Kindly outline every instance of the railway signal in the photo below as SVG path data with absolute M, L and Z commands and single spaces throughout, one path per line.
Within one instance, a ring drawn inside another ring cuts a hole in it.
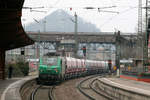
M 24 51 L 21 51 L 21 55 L 24 55 Z
M 110 60 L 108 60 L 108 66 L 110 74 L 112 72 L 111 68 L 112 70 L 112 61 Z
M 24 55 L 25 53 L 25 48 L 21 48 L 21 55 Z
M 86 57 L 86 46 L 82 46 L 84 47 L 82 48 L 84 57 Z

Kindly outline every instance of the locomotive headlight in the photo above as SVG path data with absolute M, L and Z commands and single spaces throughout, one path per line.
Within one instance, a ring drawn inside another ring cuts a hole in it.
M 40 70 L 40 72 L 43 72 L 43 70 Z
M 54 69 L 56 73 L 58 72 L 57 68 Z

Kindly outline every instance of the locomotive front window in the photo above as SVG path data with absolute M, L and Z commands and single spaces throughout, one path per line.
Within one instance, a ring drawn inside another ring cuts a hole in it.
M 46 65 L 57 65 L 57 58 L 43 58 L 43 64 Z

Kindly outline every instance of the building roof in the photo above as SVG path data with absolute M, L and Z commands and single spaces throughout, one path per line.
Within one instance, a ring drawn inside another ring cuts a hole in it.
M 21 20 L 22 12 L 22 8 L 24 1 L 25 0 L 0 0 L 0 30 L 0 48 L 3 48 L 1 49 L 7 50 L 16 48 L 32 44 L 34 43 L 34 41 L 28 37 L 28 36 L 25 32 L 22 26 Z

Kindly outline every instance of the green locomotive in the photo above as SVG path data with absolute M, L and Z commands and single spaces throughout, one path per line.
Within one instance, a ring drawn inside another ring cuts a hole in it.
M 37 80 L 37 82 L 43 83 L 52 81 L 53 82 L 61 82 L 63 80 L 78 77 L 82 76 L 95 74 L 104 73 L 108 71 L 108 61 L 98 61 L 90 60 L 80 59 L 69 57 L 42 57 L 44 58 L 40 58 L 39 69 L 39 76 Z
M 61 67 L 62 66 L 61 63 L 62 62 L 60 57 L 54 57 L 48 58 L 50 57 L 43 57 L 45 58 L 40 58 L 39 69 L 39 74 L 38 81 L 41 81 L 39 82 L 44 81 L 44 82 L 47 81 L 54 81 L 61 80 L 61 70 L 62 72 Z

